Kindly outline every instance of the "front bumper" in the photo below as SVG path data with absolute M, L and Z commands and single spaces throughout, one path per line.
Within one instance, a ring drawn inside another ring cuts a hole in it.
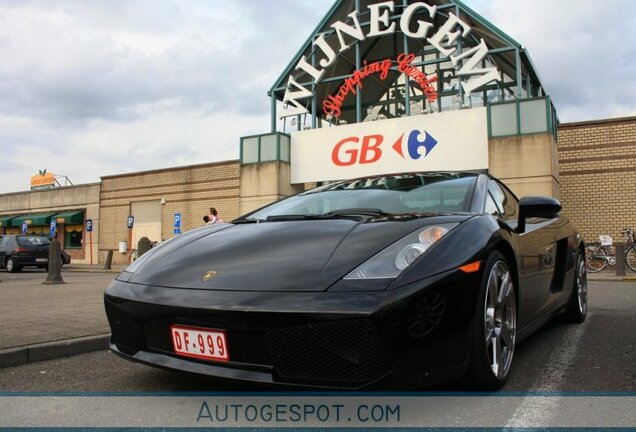
M 276 384 L 336 388 L 363 388 L 384 382 L 433 383 L 453 378 L 461 374 L 467 365 L 470 351 L 469 327 L 474 313 L 480 274 L 466 275 L 458 271 L 451 271 L 397 290 L 368 292 L 237 292 L 178 289 L 150 286 L 114 281 L 105 292 L 105 306 L 112 332 L 111 349 L 121 356 L 147 364 L 236 380 Z M 176 324 L 226 330 L 230 362 L 216 362 L 180 357 L 173 352 L 170 331 L 170 324 Z

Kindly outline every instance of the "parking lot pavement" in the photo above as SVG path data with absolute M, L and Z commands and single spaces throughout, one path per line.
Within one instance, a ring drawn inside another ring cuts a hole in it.
M 41 285 L 47 276 L 44 271 L 36 269 L 25 269 L 19 273 L 0 272 L 0 294 L 2 299 L 0 308 L 0 367 L 14 366 L 31 362 L 67 356 L 89 351 L 106 348 L 109 337 L 109 329 L 103 305 L 103 292 L 115 275 L 124 268 L 116 265 L 110 270 L 104 270 L 102 266 L 74 264 L 64 267 L 62 274 L 66 283 L 61 285 Z M 589 279 L 600 286 L 610 286 L 624 281 L 623 277 L 616 276 L 611 270 L 597 274 L 589 275 Z
M 95 346 L 104 347 L 109 330 L 103 304 L 103 292 L 115 275 L 111 273 L 101 272 L 76 272 L 65 269 L 62 274 L 65 284 L 51 285 L 43 285 L 46 275 L 45 271 L 34 269 L 26 269 L 21 272 L 13 274 L 4 272 L 0 273 L 0 295 L 2 299 L 0 306 L 0 367 L 13 365 L 78 352 L 73 348 L 81 348 L 80 352 L 88 350 L 97 342 L 102 343 Z

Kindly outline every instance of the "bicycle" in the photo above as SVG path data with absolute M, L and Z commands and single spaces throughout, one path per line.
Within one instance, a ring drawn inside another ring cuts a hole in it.
M 609 265 L 613 266 L 616 265 L 616 259 L 615 250 L 612 246 L 614 241 L 610 235 L 599 235 L 599 245 L 591 244 L 585 247 L 585 260 L 587 271 L 591 273 L 596 273 L 602 271 Z M 636 244 L 633 230 L 627 227 L 622 233 L 625 245 L 625 264 L 634 272 L 636 272 Z

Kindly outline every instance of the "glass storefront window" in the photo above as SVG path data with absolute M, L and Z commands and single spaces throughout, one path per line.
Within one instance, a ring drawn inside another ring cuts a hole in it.
M 79 226 L 70 226 L 66 227 L 65 232 L 64 245 L 64 249 L 81 249 L 82 245 L 83 228 L 80 224 Z
M 540 100 L 520 101 L 521 134 L 529 133 L 544 132 L 548 129 L 547 125 L 546 102 L 545 98 Z
M 277 160 L 277 137 L 276 133 L 271 135 L 265 135 L 261 137 L 260 150 L 260 160 L 261 162 Z
M 504 136 L 517 134 L 517 122 L 516 103 L 509 103 L 505 104 L 499 104 L 490 106 L 491 112 L 491 128 L 492 136 Z
M 290 160 L 290 140 L 289 136 L 285 135 L 281 135 L 280 138 L 280 158 L 282 161 L 289 162 Z
M 249 163 L 257 163 L 259 160 L 259 137 L 253 137 L 251 138 L 244 138 L 242 142 L 243 145 L 242 150 L 242 163 L 246 164 Z

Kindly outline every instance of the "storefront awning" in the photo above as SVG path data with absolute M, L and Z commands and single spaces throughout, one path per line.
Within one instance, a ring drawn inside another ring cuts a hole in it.
M 12 227 L 20 227 L 22 223 L 26 221 L 29 226 L 46 226 L 50 224 L 51 217 L 56 213 L 35 213 L 33 214 L 25 214 L 15 218 L 10 221 Z
M 52 218 L 58 223 L 63 223 L 67 225 L 79 225 L 83 224 L 84 220 L 84 211 L 70 211 L 57 214 Z
M 4 215 L 6 216 L 0 216 L 0 228 L 2 227 L 6 227 L 11 226 L 10 223 L 11 220 L 17 216 L 13 215 L 9 216 Z

